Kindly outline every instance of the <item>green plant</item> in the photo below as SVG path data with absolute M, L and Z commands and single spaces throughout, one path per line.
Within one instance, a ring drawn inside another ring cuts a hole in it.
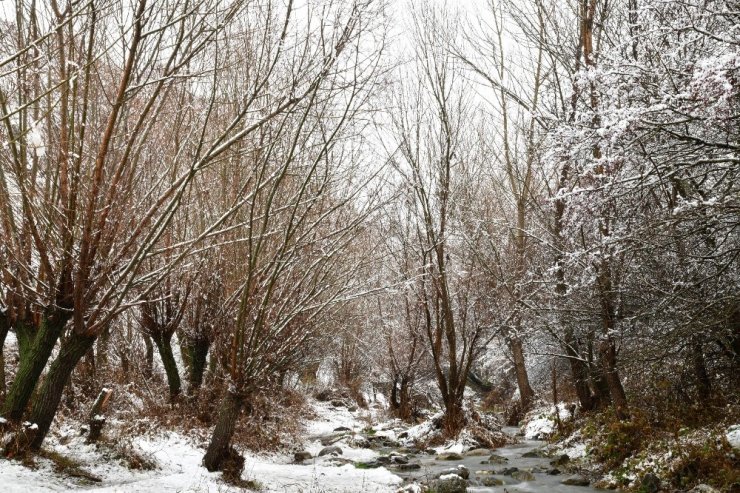
M 668 479 L 674 487 L 683 489 L 692 487 L 699 483 L 707 483 L 724 491 L 731 491 L 731 485 L 740 483 L 740 458 L 733 454 L 731 448 L 726 442 L 712 439 L 700 444 L 689 444 L 682 449 L 680 460 L 671 470 Z

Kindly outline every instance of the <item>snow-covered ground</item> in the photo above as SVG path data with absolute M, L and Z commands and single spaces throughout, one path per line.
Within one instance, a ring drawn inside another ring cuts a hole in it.
M 107 447 L 88 445 L 69 428 L 48 441 L 48 449 L 80 463 L 83 469 L 102 479 L 100 484 L 74 478 L 55 472 L 51 461 L 38 457 L 35 470 L 13 461 L 0 459 L 0 485 L 4 493 L 26 493 L 51 491 L 88 490 L 115 492 L 219 492 L 242 491 L 223 482 L 220 473 L 209 473 L 201 464 L 205 444 L 197 438 L 174 432 L 165 432 L 133 438 L 128 446 L 144 457 L 155 462 L 158 468 L 148 471 L 132 470 Z M 393 492 L 402 481 L 385 468 L 359 469 L 351 464 L 336 465 L 329 456 L 307 460 L 302 464 L 294 464 L 292 454 L 258 455 L 245 452 L 244 479 L 257 481 L 264 492 L 340 493 L 359 492 Z M 325 403 L 314 403 L 317 419 L 306 424 L 308 433 L 313 436 L 330 434 L 335 428 L 342 426 L 358 431 L 368 426 L 363 416 L 351 413 L 344 408 L 335 409 Z M 369 449 L 353 448 L 344 440 L 336 444 L 343 450 L 342 458 L 355 461 L 372 459 L 378 455 Z M 316 439 L 303 444 L 296 444 L 296 449 L 308 450 L 315 457 L 322 448 L 320 441 Z
M 543 439 L 553 434 L 557 430 L 556 410 L 561 420 L 566 420 L 571 418 L 571 414 L 566 403 L 559 403 L 557 409 L 553 406 L 537 409 L 527 415 L 532 419 L 528 419 L 523 431 L 525 439 Z

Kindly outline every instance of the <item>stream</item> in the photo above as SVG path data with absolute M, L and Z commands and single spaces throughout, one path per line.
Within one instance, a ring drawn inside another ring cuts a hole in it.
M 499 493 L 534 492 L 575 493 L 604 492 L 591 486 L 581 486 L 565 485 L 561 482 L 573 475 L 564 471 L 560 474 L 551 475 L 546 472 L 554 467 L 549 463 L 553 458 L 522 457 L 527 453 L 545 446 L 547 442 L 536 440 L 529 440 L 519 437 L 519 443 L 508 445 L 490 452 L 507 459 L 498 464 L 485 463 L 489 456 L 463 456 L 462 460 L 438 460 L 436 456 L 419 456 L 414 462 L 420 463 L 421 469 L 406 471 L 393 470 L 393 472 L 404 479 L 421 481 L 436 478 L 439 474 L 462 465 L 470 471 L 468 492 L 494 492 Z M 500 474 L 503 470 L 513 468 L 532 473 L 534 480 L 519 480 L 509 474 Z M 503 431 L 513 436 L 517 434 L 518 429 L 514 427 L 504 427 Z M 483 486 L 484 481 L 489 484 L 500 483 L 494 486 Z

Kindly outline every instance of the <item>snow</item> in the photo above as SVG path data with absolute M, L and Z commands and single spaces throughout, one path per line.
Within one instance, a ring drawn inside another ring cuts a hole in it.
M 385 468 L 369 469 L 358 469 L 348 464 L 340 467 L 316 465 L 292 465 L 257 462 L 251 464 L 248 462 L 246 466 L 247 475 L 262 481 L 266 492 L 296 492 L 319 491 L 329 493 L 347 493 L 360 491 L 367 492 L 393 492 L 403 481 Z
M 556 423 L 555 416 L 556 408 L 552 406 L 546 409 L 540 409 L 534 412 L 535 418 L 527 422 L 524 428 L 524 435 L 526 439 L 541 439 L 556 432 Z M 566 403 L 559 403 L 557 407 L 557 411 L 561 420 L 566 420 L 570 418 L 571 414 Z
M 443 481 L 450 480 L 458 480 L 462 479 L 459 475 L 455 474 L 444 474 L 439 477 L 439 479 Z
M 727 440 L 731 446 L 735 449 L 740 449 L 740 424 L 736 424 L 729 427 L 725 435 Z
M 123 440 L 122 446 L 157 464 L 157 470 L 132 470 L 108 447 L 85 444 L 84 437 L 79 436 L 79 426 L 68 424 L 48 440 L 48 448 L 61 455 L 80 463 L 83 469 L 103 479 L 102 483 L 91 483 L 67 477 L 54 471 L 52 462 L 38 457 L 36 469 L 29 469 L 16 462 L 0 459 L 0 482 L 4 487 L 4 493 L 28 493 L 82 489 L 106 492 L 230 492 L 242 491 L 223 482 L 220 473 L 209 473 L 202 465 L 205 440 L 172 431 L 162 432 Z M 260 455 L 242 451 L 245 459 L 244 479 L 257 481 L 264 493 L 293 493 L 304 492 L 347 493 L 360 491 L 377 493 L 394 492 L 403 481 L 385 468 L 359 469 L 350 464 L 338 466 L 331 456 L 317 457 L 303 464 L 295 464 L 291 453 Z M 356 430 L 367 428 L 366 416 L 353 414 L 344 408 L 334 408 L 325 403 L 312 403 L 319 418 L 307 424 L 307 431 L 314 433 L 328 434 L 341 425 Z M 371 460 L 379 455 L 372 450 L 352 448 L 343 440 L 336 443 L 343 451 L 342 458 L 358 461 Z M 318 440 L 311 440 L 304 448 L 316 456 L 322 447 Z
M 587 445 L 584 443 L 577 443 L 573 445 L 559 450 L 559 454 L 565 454 L 572 459 L 581 458 L 587 456 Z
M 314 402 L 312 405 L 314 411 L 319 417 L 315 420 L 309 421 L 305 427 L 309 435 L 326 435 L 332 433 L 336 427 L 347 427 L 354 431 L 358 431 L 367 426 L 367 423 L 363 423 L 357 416 L 344 407 L 333 407 L 329 402 Z

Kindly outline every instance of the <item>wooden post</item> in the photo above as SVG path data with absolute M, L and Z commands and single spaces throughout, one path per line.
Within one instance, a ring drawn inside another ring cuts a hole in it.
M 89 418 L 89 433 L 87 443 L 94 443 L 99 439 L 103 427 L 106 421 L 104 414 L 107 409 L 113 389 L 103 388 L 99 394 L 91 410 Z

